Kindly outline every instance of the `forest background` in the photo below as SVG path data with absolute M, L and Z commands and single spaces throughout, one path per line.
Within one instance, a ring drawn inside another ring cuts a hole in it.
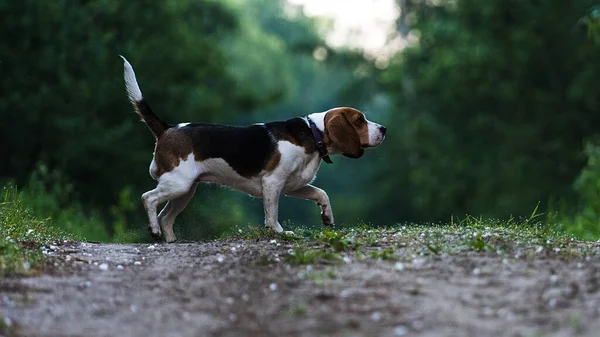
M 470 216 L 503 219 L 529 217 L 534 209 L 544 222 L 584 239 L 600 239 L 600 9 L 594 1 L 534 0 L 397 0 L 395 29 L 388 36 L 390 44 L 401 42 L 402 48 L 382 57 L 353 46 L 331 46 L 326 38 L 336 24 L 326 18 L 306 15 L 301 5 L 280 0 L 76 1 L 23 1 L 0 1 L 0 182 L 8 189 L 17 188 L 37 217 L 50 218 L 52 225 L 91 241 L 149 241 L 140 195 L 155 185 L 147 172 L 155 141 L 136 116 L 125 96 L 120 53 L 132 63 L 145 96 L 159 116 L 171 123 L 190 121 L 239 124 L 285 119 L 340 106 L 353 106 L 366 112 L 369 118 L 388 126 L 386 141 L 359 160 L 334 157 L 335 165 L 322 165 L 315 184 L 329 192 L 337 224 L 350 226 L 362 223 L 377 227 L 411 222 L 440 224 Z M 204 185 L 177 221 L 176 231 L 193 240 L 216 238 L 241 226 L 262 226 L 262 200 L 216 186 Z M 289 226 L 317 226 L 321 222 L 315 204 L 283 197 L 279 216 Z

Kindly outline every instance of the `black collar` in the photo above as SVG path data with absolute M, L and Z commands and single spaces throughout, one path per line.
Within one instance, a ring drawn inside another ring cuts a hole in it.
M 313 120 L 311 118 L 307 117 L 306 117 L 311 129 L 314 138 L 316 143 L 317 149 L 321 158 L 326 162 L 326 163 L 331 164 L 333 163 L 329 156 L 329 155 L 323 140 L 323 136 L 321 132 L 317 127 Z

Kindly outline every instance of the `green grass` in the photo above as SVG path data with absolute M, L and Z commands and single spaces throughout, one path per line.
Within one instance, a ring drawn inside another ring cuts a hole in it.
M 32 211 L 25 205 L 20 194 L 14 186 L 5 186 L 2 191 L 0 203 L 0 277 L 12 274 L 28 274 L 34 272 L 46 259 L 43 251 L 43 247 L 59 241 L 70 239 L 49 225 L 47 220 L 37 218 L 32 215 Z
M 311 249 L 299 247 L 294 248 L 285 255 L 286 262 L 293 264 L 303 264 L 326 263 L 335 263 L 339 261 L 340 257 L 334 252 L 328 250 L 316 249 Z
M 372 227 L 362 224 L 354 227 L 340 228 L 295 228 L 292 235 L 281 235 L 265 229 L 254 229 L 237 234 L 243 238 L 253 240 L 275 239 L 288 242 L 293 247 L 285 257 L 285 262 L 293 264 L 336 264 L 348 258 L 355 260 L 372 260 L 384 262 L 401 261 L 410 261 L 419 256 L 437 256 L 447 254 L 486 254 L 498 256 L 532 258 L 538 257 L 542 254 L 568 258 L 596 254 L 592 246 L 583 244 L 572 244 L 576 239 L 560 230 L 557 226 L 539 221 L 541 217 L 534 212 L 529 218 L 503 220 L 468 217 L 459 220 L 453 219 L 447 224 L 402 224 L 385 227 Z

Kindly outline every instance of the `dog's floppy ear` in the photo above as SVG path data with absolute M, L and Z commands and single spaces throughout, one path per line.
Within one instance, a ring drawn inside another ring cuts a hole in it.
M 326 129 L 332 142 L 341 151 L 344 156 L 351 158 L 359 158 L 364 154 L 364 150 L 361 146 L 360 137 L 357 131 L 348 119 L 344 113 L 336 113 L 326 122 Z

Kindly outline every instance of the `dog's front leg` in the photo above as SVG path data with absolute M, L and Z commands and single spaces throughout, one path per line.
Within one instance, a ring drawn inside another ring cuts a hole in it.
M 283 232 L 283 228 L 278 221 L 278 206 L 280 195 L 284 184 L 283 180 L 276 177 L 270 176 L 263 178 L 262 184 L 262 189 L 263 199 L 265 218 L 265 226 L 274 230 L 275 232 L 279 233 Z
M 331 206 L 329 198 L 325 191 L 309 184 L 297 190 L 287 193 L 288 196 L 300 198 L 314 201 L 321 209 L 321 216 L 323 225 L 328 226 L 334 226 L 334 220 Z

